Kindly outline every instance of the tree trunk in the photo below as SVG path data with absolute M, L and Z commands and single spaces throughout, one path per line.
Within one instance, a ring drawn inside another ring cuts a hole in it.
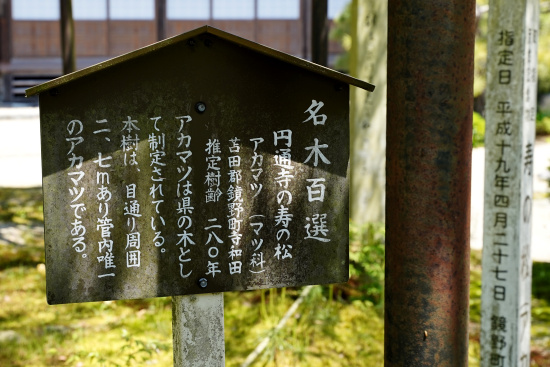
M 350 57 L 350 74 L 355 77 L 370 82 L 376 86 L 376 90 L 372 93 L 356 88 L 351 88 L 351 107 L 350 111 L 351 135 L 351 161 L 350 216 L 356 223 L 377 222 L 383 222 L 385 213 L 385 175 L 386 129 L 387 53 L 387 19 L 388 11 L 387 2 L 374 0 L 352 0 L 352 47 Z

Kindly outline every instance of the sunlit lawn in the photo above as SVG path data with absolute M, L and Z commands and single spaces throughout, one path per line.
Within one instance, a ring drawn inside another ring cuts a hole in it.
M 48 306 L 46 302 L 43 240 L 26 234 L 24 245 L 0 243 L 0 366 L 172 366 L 171 302 L 169 298 Z M 268 346 L 252 365 L 259 366 L 383 366 L 383 306 L 360 298 L 353 301 L 345 287 L 328 288 L 316 286 L 281 331 L 275 332 L 275 326 L 300 293 L 301 289 L 225 293 L 226 366 L 239 366 L 265 337 L 271 337 Z M 537 299 L 533 299 L 532 354 L 532 366 L 550 366 L 550 307 L 549 264 L 534 264 L 534 288 Z M 42 222 L 40 189 L 28 190 L 0 190 L 0 221 L 19 223 L 26 226 Z M 480 253 L 474 252 L 472 258 L 471 312 L 470 333 L 470 366 L 479 366 L 479 307 L 481 268 Z
M 0 330 L 10 330 L 16 333 L 13 340 L 0 344 L 0 366 L 105 365 L 147 365 L 172 366 L 171 327 L 171 306 L 169 298 L 48 306 L 45 300 L 45 280 L 43 264 L 4 268 L 0 273 Z M 357 301 L 351 303 L 327 300 L 326 288 L 315 287 L 298 311 L 279 334 L 273 334 L 273 328 L 297 296 L 300 290 L 287 290 L 283 299 L 280 291 L 267 292 L 265 308 L 260 307 L 261 292 L 225 293 L 226 364 L 230 366 L 238 366 L 265 336 L 272 336 L 271 343 L 254 365 L 302 366 L 354 366 L 377 365 L 382 356 L 383 322 L 378 311 L 367 302 Z

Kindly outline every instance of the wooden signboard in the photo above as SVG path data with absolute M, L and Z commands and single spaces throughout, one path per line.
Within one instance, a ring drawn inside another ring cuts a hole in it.
M 165 296 L 341 282 L 348 280 L 348 235 L 349 83 L 373 90 L 371 85 L 208 27 L 204 27 L 32 89 L 29 94 L 40 94 L 47 284 L 47 296 L 49 304 Z

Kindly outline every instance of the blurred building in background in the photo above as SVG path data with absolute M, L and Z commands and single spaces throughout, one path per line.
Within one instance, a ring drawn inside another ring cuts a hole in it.
M 313 0 L 72 0 L 75 25 L 77 68 L 82 68 L 131 51 L 169 37 L 177 35 L 204 25 L 209 25 L 293 55 L 307 59 L 311 57 L 311 8 Z M 5 101 L 24 101 L 24 89 L 61 75 L 60 22 L 60 9 L 59 0 L 0 0 L 0 74 L 2 81 L 0 87 L 0 98 Z M 328 17 L 330 22 L 342 11 L 349 0 L 328 0 Z M 329 66 L 333 63 L 336 56 L 344 51 L 337 42 L 329 42 Z

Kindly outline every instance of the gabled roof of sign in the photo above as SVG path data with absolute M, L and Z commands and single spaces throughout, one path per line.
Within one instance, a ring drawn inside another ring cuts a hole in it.
M 184 41 L 202 34 L 211 34 L 251 50 L 297 66 L 302 68 L 366 90 L 372 92 L 376 86 L 363 81 L 314 63 L 276 50 L 231 34 L 210 26 L 203 26 L 193 30 L 134 51 L 111 59 L 83 69 L 63 76 L 42 84 L 30 88 L 26 90 L 26 96 L 29 97 L 76 80 L 93 73 L 141 56 L 147 54 L 151 53 L 166 46 Z

